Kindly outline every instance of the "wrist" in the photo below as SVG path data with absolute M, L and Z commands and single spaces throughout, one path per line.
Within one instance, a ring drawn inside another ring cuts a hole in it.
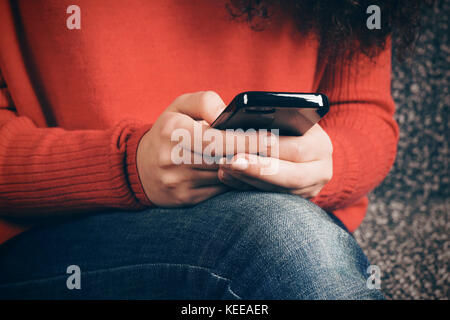
M 127 142 L 126 167 L 127 174 L 129 183 L 132 190 L 139 203 L 146 206 L 153 206 L 153 204 L 148 198 L 144 190 L 139 174 L 137 157 L 138 153 L 138 148 L 142 138 L 151 129 L 152 125 L 149 124 L 138 128 L 131 136 Z

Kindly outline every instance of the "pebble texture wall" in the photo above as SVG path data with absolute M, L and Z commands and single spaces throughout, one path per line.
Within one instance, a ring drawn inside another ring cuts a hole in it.
M 449 115 L 450 98 L 449 91 L 450 67 L 450 51 L 448 23 L 450 16 L 450 0 L 439 0 L 434 7 L 423 12 L 423 25 L 415 54 L 412 58 L 412 62 L 393 62 L 393 74 L 392 91 L 397 107 L 396 119 L 399 123 L 401 131 L 397 160 L 388 177 L 370 196 L 371 204 L 366 218 L 355 236 L 372 263 L 380 267 L 382 274 L 382 288 L 387 298 L 394 299 L 450 299 L 450 293 L 450 214 L 448 161 Z

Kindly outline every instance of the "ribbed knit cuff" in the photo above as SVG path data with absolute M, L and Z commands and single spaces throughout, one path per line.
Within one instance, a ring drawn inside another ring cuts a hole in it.
M 137 149 L 140 141 L 145 134 L 151 129 L 152 125 L 145 125 L 135 130 L 127 142 L 127 154 L 126 158 L 128 179 L 131 188 L 134 194 L 140 203 L 146 206 L 153 206 L 153 204 L 146 195 L 139 177 L 137 166 Z
M 358 176 L 360 172 L 357 154 L 350 142 L 346 140 L 346 136 L 341 131 L 344 129 L 334 128 L 327 128 L 326 131 L 332 141 L 333 147 L 333 177 L 323 188 L 319 194 L 310 201 L 312 201 L 325 209 L 336 209 L 340 207 L 344 207 L 352 196 L 358 181 L 361 177 Z

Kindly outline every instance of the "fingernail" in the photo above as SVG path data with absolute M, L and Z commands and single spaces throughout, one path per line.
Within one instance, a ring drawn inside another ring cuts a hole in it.
M 243 170 L 247 169 L 249 163 L 248 163 L 247 159 L 243 158 L 237 158 L 232 164 L 232 168 L 236 170 Z

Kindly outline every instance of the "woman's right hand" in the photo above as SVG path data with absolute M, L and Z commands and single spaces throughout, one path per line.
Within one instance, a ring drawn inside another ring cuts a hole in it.
M 180 95 L 160 116 L 149 131 L 144 135 L 139 144 L 137 152 L 137 165 L 139 176 L 145 192 L 149 200 L 156 205 L 166 207 L 188 206 L 193 205 L 230 189 L 218 180 L 218 163 L 208 164 L 197 164 L 193 161 L 189 164 L 175 164 L 172 158 L 173 148 L 179 143 L 171 140 L 172 135 L 176 129 L 185 129 L 191 134 L 191 141 L 194 141 L 194 128 L 208 129 L 210 125 L 223 110 L 226 106 L 220 96 L 214 92 L 207 91 Z M 194 153 L 194 144 L 189 152 L 192 158 L 201 156 L 202 150 L 198 153 Z

